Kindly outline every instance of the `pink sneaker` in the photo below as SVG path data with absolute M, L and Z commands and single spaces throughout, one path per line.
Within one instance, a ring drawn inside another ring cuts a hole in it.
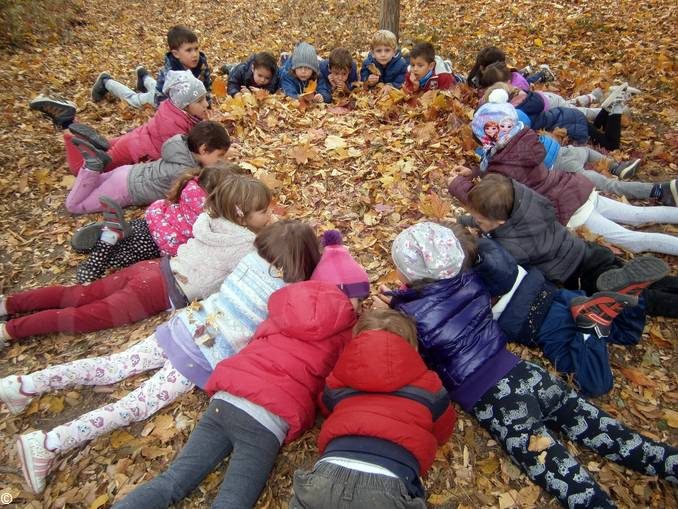
M 48 450 L 45 446 L 46 434 L 42 431 L 36 431 L 24 435 L 20 435 L 16 442 L 18 455 L 20 460 L 24 477 L 30 488 L 34 493 L 38 494 L 45 490 L 46 483 L 46 479 L 51 470 L 57 453 Z
M 34 396 L 28 395 L 21 392 L 21 386 L 20 377 L 12 375 L 7 377 L 0 379 L 0 400 L 4 403 L 11 413 L 15 415 L 21 413 L 28 404 L 30 403 Z

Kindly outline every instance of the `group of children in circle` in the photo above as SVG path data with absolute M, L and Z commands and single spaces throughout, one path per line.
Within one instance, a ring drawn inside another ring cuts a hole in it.
M 600 89 L 568 101 L 551 92 L 532 91 L 531 83 L 554 77 L 547 66 L 526 78 L 506 65 L 504 52 L 492 47 L 481 51 L 467 83 L 487 89 L 470 127 L 481 144 L 479 169 L 457 167 L 448 190 L 471 214 L 459 220 L 484 232 L 479 240 L 459 225 L 420 222 L 404 230 L 394 239 L 390 253 L 403 287 L 394 291 L 382 286 L 371 311 L 359 309 L 371 290 L 369 276 L 344 247 L 339 231 L 324 232 L 320 246 L 313 228 L 296 220 L 270 221 L 271 190 L 233 163 L 223 163 L 231 141 L 222 124 L 208 120 L 210 71 L 193 32 L 179 25 L 168 33 L 169 53 L 157 81 L 140 67 L 136 92 L 100 73 L 91 92 L 96 102 L 110 92 L 136 106 L 157 105 L 155 116 L 144 125 L 110 141 L 77 120 L 75 104 L 57 97 L 40 96 L 29 104 L 63 129 L 67 161 L 77 178 L 65 205 L 74 215 L 102 211 L 105 219 L 82 227 L 72 238 L 73 248 L 90 256 L 77 269 L 78 285 L 46 287 L 12 293 L 0 299 L 0 314 L 11 318 L 0 325 L 0 339 L 5 347 L 24 338 L 56 332 L 83 333 L 129 324 L 170 309 L 177 311 L 149 337 L 116 354 L 74 361 L 0 379 L 0 399 L 13 415 L 22 412 L 38 395 L 76 385 L 107 385 L 149 370 L 158 370 L 129 395 L 50 430 L 24 433 L 17 438 L 18 457 L 31 491 L 41 493 L 58 457 L 96 437 L 150 416 L 198 385 L 212 396 L 209 407 L 168 469 L 116 503 L 114 508 L 165 507 L 186 497 L 228 454 L 232 455 L 214 507 L 253 507 L 282 447 L 313 426 L 317 405 L 326 416 L 317 442 L 321 457 L 311 469 L 295 472 L 291 507 L 377 506 L 426 507 L 422 477 L 433 464 L 437 447 L 450 439 L 456 416 L 451 400 L 479 421 L 532 480 L 569 507 L 614 507 L 611 499 L 548 428 L 553 428 L 625 467 L 678 482 L 678 449 L 639 435 L 581 397 L 562 380 L 507 351 L 507 340 L 539 347 L 559 372 L 570 373 L 584 395 L 597 396 L 613 387 L 607 344 L 638 344 L 647 315 L 677 317 L 678 280 L 662 260 L 646 255 L 624 263 L 603 245 L 584 241 L 567 230 L 582 225 L 633 252 L 650 249 L 676 255 L 678 239 L 669 235 L 624 230 L 611 221 L 678 222 L 676 180 L 658 184 L 620 181 L 584 167 L 603 159 L 613 174 L 626 178 L 634 175 L 640 161 L 620 163 L 586 146 L 562 145 L 533 129 L 566 128 L 570 140 L 618 149 L 625 102 L 637 91 L 623 82 L 603 97 Z M 255 87 L 326 102 L 357 85 L 357 69 L 347 49 L 338 48 L 320 63 L 312 46 L 301 42 L 279 68 L 271 54 L 259 53 L 229 71 L 229 94 L 245 93 Z M 425 43 L 413 47 L 407 63 L 390 31 L 379 30 L 359 74 L 367 88 L 381 83 L 413 93 L 448 88 L 465 81 Z M 598 195 L 596 190 L 661 201 L 665 207 L 633 207 Z M 149 205 L 143 218 L 126 221 L 123 207 Z M 538 451 L 531 445 L 533 437 L 545 439 Z

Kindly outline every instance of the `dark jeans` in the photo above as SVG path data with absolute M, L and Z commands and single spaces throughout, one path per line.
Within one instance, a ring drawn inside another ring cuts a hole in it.
M 377 474 L 362 472 L 325 462 L 321 462 L 310 472 L 299 470 L 295 472 L 293 485 L 294 493 L 289 504 L 289 509 L 345 509 L 354 508 L 377 509 L 423 509 L 427 507 L 423 498 L 412 498 L 408 493 L 404 483 L 399 479 Z
M 586 250 L 584 258 L 577 269 L 563 285 L 566 289 L 575 290 L 582 289 L 587 295 L 591 295 L 597 291 L 596 281 L 600 275 L 608 270 L 618 268 L 622 266 L 623 262 L 617 258 L 611 250 L 596 243 L 590 242 L 586 242 Z
M 476 418 L 505 449 L 514 462 L 536 483 L 570 509 L 591 507 L 610 508 L 616 507 L 610 498 L 590 476 L 586 470 L 550 430 L 564 433 L 568 438 L 591 449 L 603 457 L 644 474 L 662 477 L 673 483 L 678 483 L 678 449 L 669 445 L 651 440 L 630 429 L 581 397 L 564 382 L 538 366 L 522 361 L 481 398 L 470 411 Z M 537 438 L 542 443 L 530 448 L 531 437 Z
M 212 399 L 209 406 L 193 431 L 183 449 L 167 470 L 151 481 L 139 487 L 115 505 L 114 509 L 146 509 L 165 508 L 181 500 L 194 490 L 211 471 L 227 456 L 231 456 L 221 487 L 213 503 L 212 508 L 250 508 L 254 506 L 267 480 L 280 448 L 280 444 L 274 434 L 242 410 L 222 400 Z
M 601 110 L 594 122 L 588 124 L 588 131 L 589 137 L 592 143 L 603 147 L 609 150 L 615 150 L 619 148 L 621 135 L 621 114 L 610 115 L 606 110 Z

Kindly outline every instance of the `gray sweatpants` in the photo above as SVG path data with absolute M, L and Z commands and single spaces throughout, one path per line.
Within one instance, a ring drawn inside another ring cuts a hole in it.
M 649 198 L 653 185 L 652 183 L 621 181 L 615 178 L 610 178 L 596 171 L 584 169 L 587 163 L 594 163 L 602 159 L 606 159 L 613 163 L 613 160 L 596 151 L 588 147 L 567 145 L 568 146 L 562 146 L 554 163 L 553 168 L 572 173 L 580 173 L 592 182 L 599 191 L 618 195 L 633 199 L 645 199 Z
M 105 87 L 108 92 L 117 97 L 126 101 L 131 106 L 135 108 L 140 108 L 147 104 L 149 104 L 155 107 L 156 85 L 156 81 L 151 75 L 146 75 L 144 82 L 147 92 L 136 92 L 125 85 L 112 79 L 106 80 Z
M 244 411 L 221 399 L 212 399 L 207 409 L 178 456 L 170 465 L 167 470 L 151 481 L 137 488 L 121 501 L 114 505 L 114 509 L 156 509 L 165 508 L 180 501 L 198 486 L 206 476 L 230 454 L 230 460 L 220 489 L 213 503 L 212 508 L 246 508 L 253 507 L 265 485 L 280 448 L 280 443 L 274 434 Z

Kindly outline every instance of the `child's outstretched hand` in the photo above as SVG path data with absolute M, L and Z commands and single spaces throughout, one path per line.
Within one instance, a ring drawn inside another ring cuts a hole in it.
M 375 309 L 388 309 L 390 306 L 390 304 L 392 297 L 383 294 L 392 290 L 386 285 L 383 284 L 379 286 L 379 294 L 374 298 L 372 307 Z
M 318 93 L 316 93 L 313 98 L 314 102 L 319 103 L 323 102 L 323 100 L 324 100 L 322 95 Z
M 409 80 L 411 84 L 413 90 L 416 91 L 419 89 L 419 81 L 414 74 L 415 73 L 410 73 L 409 76 Z
M 367 82 L 368 86 L 372 86 L 376 85 L 379 81 L 380 76 L 375 74 L 370 74 L 367 80 Z

